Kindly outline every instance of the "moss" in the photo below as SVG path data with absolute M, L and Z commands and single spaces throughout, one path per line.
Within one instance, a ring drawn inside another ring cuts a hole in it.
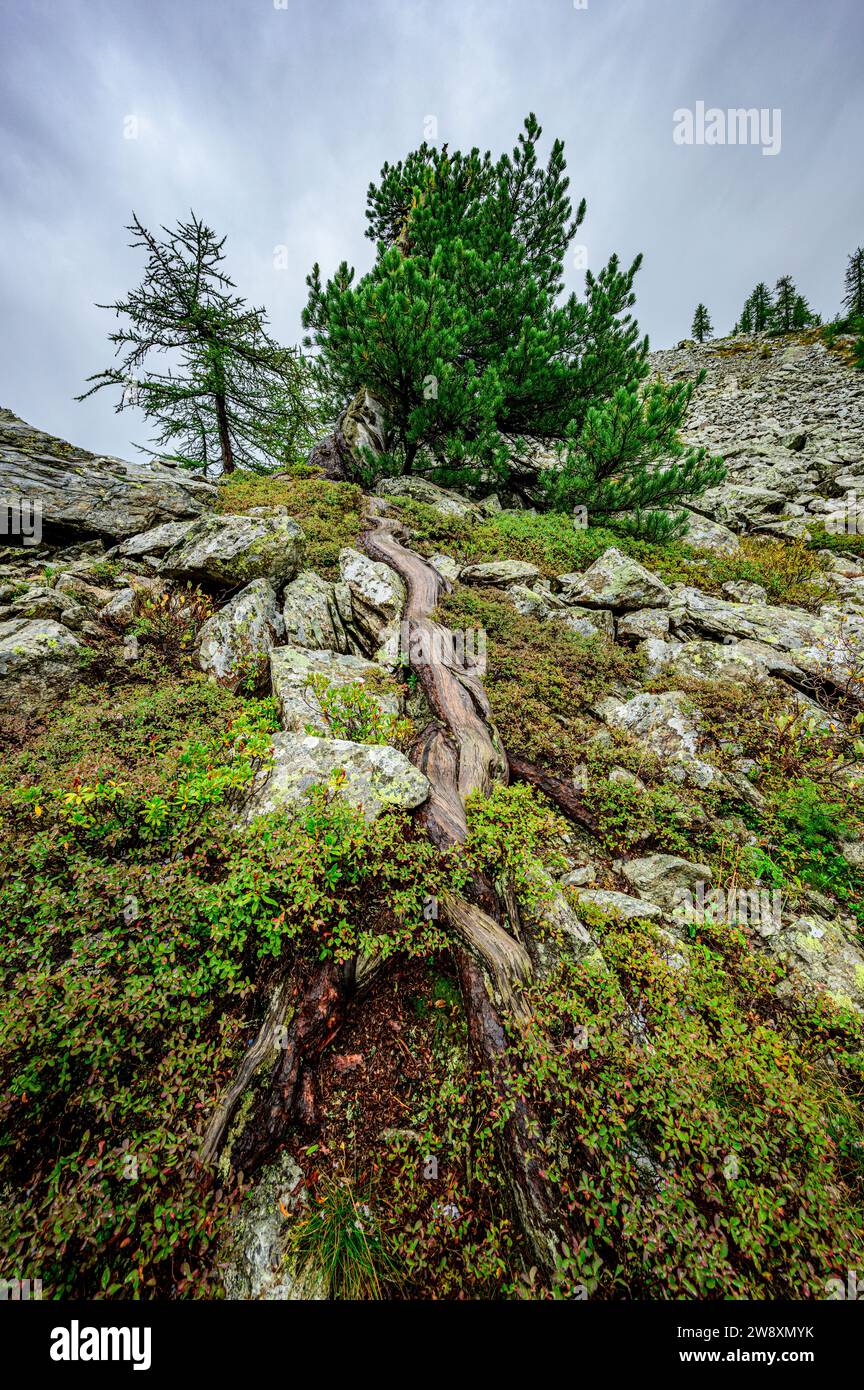
M 338 578 L 338 555 L 343 546 L 355 546 L 361 527 L 362 490 L 354 484 L 330 481 L 317 475 L 304 477 L 299 469 L 289 476 L 282 474 L 276 476 L 236 473 L 220 483 L 217 510 L 223 514 L 245 514 L 255 507 L 285 507 L 288 514 L 302 527 L 306 540 L 306 565 L 327 578 Z
M 534 760 L 570 770 L 581 758 L 585 743 L 594 730 L 594 721 L 588 717 L 590 706 L 605 695 L 635 682 L 643 666 L 639 657 L 611 643 L 603 634 L 583 639 L 557 626 L 521 616 L 506 596 L 495 590 L 460 588 L 441 603 L 440 619 L 453 629 L 479 629 L 486 634 L 487 651 L 484 683 L 504 746 Z

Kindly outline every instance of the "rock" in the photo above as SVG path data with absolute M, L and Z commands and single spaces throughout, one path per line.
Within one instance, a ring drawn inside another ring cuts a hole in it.
M 387 444 L 386 414 L 382 403 L 365 388 L 361 388 L 343 412 L 339 424 L 344 443 L 358 464 L 366 466 L 366 455 L 370 452 L 374 455 L 380 455 L 386 450 Z
M 328 785 L 334 773 L 340 774 L 337 795 L 360 809 L 369 823 L 387 809 L 412 810 L 424 802 L 430 790 L 428 781 L 401 752 L 387 745 L 364 745 L 340 739 L 284 733 L 273 736 L 273 765 L 262 772 L 244 813 L 244 820 L 248 821 L 272 811 L 302 805 L 312 785 Z
M 725 582 L 722 586 L 722 591 L 734 600 L 740 602 L 765 603 L 767 599 L 767 592 L 761 585 L 743 580 Z
M 136 590 L 130 586 L 117 591 L 99 611 L 99 619 L 122 629 L 130 625 L 136 616 L 138 600 Z
M 386 478 L 378 482 L 375 491 L 380 496 L 400 496 L 407 497 L 432 507 L 442 515 L 472 520 L 477 519 L 480 513 L 480 507 L 454 492 L 442 488 L 422 478 L 413 476 Z
M 313 676 L 322 675 L 330 685 L 341 686 L 356 683 L 372 685 L 375 701 L 385 713 L 400 713 L 401 701 L 397 693 L 379 693 L 373 686 L 388 674 L 383 666 L 353 655 L 337 654 L 324 649 L 319 651 L 281 646 L 270 651 L 270 664 L 273 693 L 278 703 L 283 729 L 299 733 L 307 733 L 307 725 L 313 725 L 316 732 L 327 733 L 331 729 L 310 683 Z
M 656 919 L 663 915 L 662 908 L 657 904 L 619 892 L 600 889 L 581 889 L 575 890 L 578 896 L 578 902 L 585 902 L 608 914 L 616 914 L 624 920 L 645 919 Z
M 620 616 L 617 622 L 617 633 L 619 640 L 636 638 L 641 641 L 651 638 L 663 640 L 668 634 L 670 622 L 668 611 L 661 608 L 644 608 Z
M 593 637 L 597 632 L 601 632 L 613 640 L 615 635 L 615 622 L 611 610 L 594 610 L 587 608 L 566 607 L 552 612 L 547 616 L 547 622 L 563 627 L 576 635 Z
M 740 547 L 739 538 L 731 529 L 690 510 L 687 514 L 687 524 L 682 539 L 695 548 L 711 551 L 720 554 L 732 554 Z
M 216 502 L 216 488 L 200 477 L 148 457 L 134 462 L 98 456 L 44 433 L 5 410 L 0 412 L 0 495 L 23 496 L 41 505 L 44 531 L 56 528 L 89 536 L 96 535 L 115 539 L 133 536 L 163 522 L 197 516 Z
M 369 652 L 373 654 L 398 629 L 407 599 L 405 586 L 400 576 L 389 566 L 382 562 L 377 562 L 347 546 L 340 551 L 339 562 L 341 579 L 350 596 L 352 622 Z
M 540 571 L 536 566 L 527 562 L 512 560 L 500 560 L 468 565 L 463 568 L 460 577 L 462 582 L 480 586 L 501 587 L 505 588 L 515 584 L 528 585 L 532 582 L 540 579 Z
M 696 894 L 701 884 L 703 890 L 713 882 L 712 870 L 706 865 L 693 863 L 677 856 L 666 854 L 653 854 L 645 857 L 630 860 L 623 864 L 622 873 L 636 893 L 668 911 L 680 907 L 687 894 Z
M 276 589 L 269 579 L 257 578 L 247 585 L 224 606 L 205 622 L 198 635 L 196 661 L 202 671 L 238 689 L 247 678 L 256 683 L 272 649 L 284 634 L 284 622 L 278 609 Z
M 292 518 L 281 516 L 252 517 L 241 515 L 211 515 L 197 520 L 182 538 L 169 549 L 162 562 L 161 572 L 169 577 L 227 585 L 245 584 L 256 578 L 269 578 L 278 586 L 293 578 L 302 564 L 305 544 L 302 530 Z
M 623 702 L 611 697 L 600 702 L 595 710 L 608 726 L 629 734 L 663 762 L 673 780 L 689 783 L 701 788 L 729 785 L 723 773 L 700 757 L 702 738 L 697 722 L 699 714 L 683 691 L 673 691 L 660 694 L 643 693 Z
M 253 1189 L 246 1194 L 225 1241 L 229 1259 L 224 1276 L 226 1298 L 234 1300 L 290 1301 L 326 1299 L 328 1291 L 320 1277 L 307 1271 L 297 1272 L 290 1259 L 290 1225 L 309 1203 L 302 1171 L 292 1155 L 284 1152 L 275 1163 L 264 1169 Z
M 193 523 L 189 521 L 167 522 L 133 536 L 108 552 L 109 556 L 133 559 L 149 556 L 163 557 L 170 548 L 185 538 Z
M 733 603 L 710 596 L 690 586 L 678 585 L 674 587 L 670 621 L 673 631 L 691 636 L 706 635 L 720 640 L 731 638 L 755 640 L 778 652 L 791 654 L 792 667 L 797 673 L 826 678 L 841 686 L 856 685 L 855 667 L 864 657 L 864 617 L 826 604 L 817 615 L 796 608 L 754 603 Z
M 521 583 L 516 583 L 507 588 L 507 595 L 520 614 L 527 617 L 532 617 L 542 621 L 546 619 L 556 612 L 563 611 L 564 607 L 562 600 L 544 589 L 530 587 Z
M 737 643 L 727 645 L 706 641 L 694 640 L 686 642 L 647 642 L 639 649 L 646 657 L 648 672 L 653 677 L 662 672 L 675 680 L 693 680 L 746 682 L 767 678 L 768 666 L 760 656 Z
M 647 608 L 665 608 L 671 600 L 671 593 L 665 584 L 636 561 L 614 547 L 610 547 L 585 572 L 563 575 L 558 582 L 566 603 L 609 609 L 617 613 Z
M 816 914 L 807 914 L 799 917 L 768 942 L 770 949 L 791 966 L 796 977 L 806 986 L 827 992 L 836 1004 L 864 1013 L 864 955 L 837 922 L 833 922 Z
M 0 709 L 5 713 L 22 715 L 27 718 L 43 714 L 59 703 L 80 674 L 81 645 L 73 633 L 60 623 L 42 619 L 16 618 L 0 623 Z
M 42 585 L 31 585 L 17 595 L 4 614 L 4 618 L 46 619 L 78 632 L 82 629 L 89 616 L 89 610 L 75 600 L 72 596 Z
M 315 650 L 328 650 L 343 653 L 350 651 L 350 643 L 341 614 L 335 590 L 337 586 L 310 570 L 305 570 L 286 586 L 283 598 L 283 617 L 285 636 L 290 644 Z M 350 591 L 343 597 L 343 606 L 350 612 Z
M 447 555 L 436 553 L 430 557 L 430 562 L 442 578 L 452 584 L 458 580 L 461 569 L 460 565 L 454 558 Z

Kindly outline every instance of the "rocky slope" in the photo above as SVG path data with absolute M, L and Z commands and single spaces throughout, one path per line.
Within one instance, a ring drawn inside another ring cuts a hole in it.
M 366 554 L 361 537 L 341 548 L 331 573 L 309 561 L 292 477 L 273 480 L 271 501 L 259 493 L 229 507 L 211 485 L 160 464 L 102 460 L 46 437 L 5 412 L 0 422 L 0 476 L 8 494 L 42 503 L 46 536 L 39 547 L 8 547 L 0 554 L 0 721 L 12 747 L 26 746 L 4 792 L 10 847 L 45 830 L 33 768 L 67 711 L 163 681 L 162 648 L 190 688 L 209 682 L 238 700 L 273 697 L 268 755 L 250 765 L 242 797 L 227 800 L 233 834 L 254 836 L 274 815 L 305 813 L 317 786 L 385 827 L 393 813 L 428 812 L 435 759 L 421 760 L 405 730 L 417 734 L 444 717 L 424 696 L 423 664 L 443 661 L 493 730 L 497 758 L 513 777 L 531 778 L 564 814 L 562 858 L 505 854 L 507 838 L 518 833 L 504 808 L 483 870 L 499 890 L 510 874 L 507 922 L 537 994 L 532 1018 L 600 996 L 598 1019 L 621 1012 L 619 1050 L 627 1080 L 604 1101 L 611 1108 L 645 1065 L 682 1047 L 680 1088 L 698 1108 L 713 1090 L 710 1075 L 696 1082 L 698 1048 L 712 1048 L 725 1026 L 717 998 L 687 1000 L 678 990 L 704 990 L 706 969 L 729 969 L 729 999 L 748 999 L 728 1036 L 773 1029 L 768 1072 L 753 1070 L 741 1094 L 770 1093 L 763 1116 L 777 1116 L 784 1086 L 813 1108 L 813 1131 L 778 1136 L 777 1154 L 800 1145 L 805 1172 L 759 1173 L 758 1192 L 787 1184 L 792 1207 L 807 1186 L 807 1165 L 831 1162 L 831 1194 L 791 1239 L 794 1276 L 774 1273 L 783 1292 L 810 1297 L 830 1273 L 825 1250 L 843 1245 L 843 1259 L 855 1259 L 847 1216 L 829 1231 L 834 1198 L 843 1212 L 860 1177 L 861 1124 L 833 1116 L 853 1102 L 864 1014 L 864 548 L 820 545 L 818 526 L 864 492 L 864 379 L 818 339 L 690 343 L 652 357 L 665 377 L 708 375 L 694 398 L 689 438 L 724 456 L 728 481 L 693 503 L 689 547 L 641 548 L 500 509 L 496 498 L 467 499 L 420 480 L 389 479 L 365 500 L 366 515 L 401 517 L 409 543 L 441 578 L 441 635 L 463 642 L 457 654 L 411 650 L 406 583 L 389 565 Z M 756 1137 L 723 1130 L 722 1154 L 702 1152 L 702 1139 L 658 1141 L 655 1120 L 619 1119 L 628 1136 L 626 1180 L 617 1156 L 599 1163 L 583 1155 L 581 1180 L 565 1157 L 577 1153 L 589 1119 L 568 1132 L 561 1117 L 578 1105 L 574 1094 L 547 1118 L 557 1163 L 584 1197 L 633 1181 L 633 1199 L 655 1212 L 644 1239 L 683 1250 L 704 1240 L 717 1258 L 717 1279 L 740 1292 L 767 1294 L 729 1233 L 757 1198 L 745 1187 L 728 1230 L 720 1200 L 712 1195 L 717 1164 L 759 1169 Z M 219 1276 L 232 1297 L 291 1298 L 321 1294 L 310 1268 L 295 1279 L 292 1233 L 319 1178 L 295 1143 L 261 1174 L 235 1225 L 226 1227 Z M 199 1083 L 195 1124 L 205 1157 L 228 1178 L 230 1146 L 249 1122 L 250 1095 L 280 1059 L 272 1034 L 292 1021 L 284 979 L 257 990 L 233 1088 Z M 379 1116 L 372 1058 L 394 1049 L 393 1000 L 381 1005 L 380 1030 L 336 1057 L 322 1040 L 319 1083 L 335 1071 L 322 1105 L 300 1088 L 326 1153 L 344 1143 L 339 1087 L 356 1086 L 356 1106 Z M 589 1255 L 570 1206 L 562 1217 L 575 1264 L 550 1276 L 604 1296 L 658 1289 L 626 1252 L 629 1237 Z M 685 1019 L 706 1009 L 706 1032 L 689 1061 L 677 1035 L 660 1041 L 655 983 L 632 981 L 650 956 Z M 420 1120 L 403 1103 L 363 1142 L 419 1143 Z M 668 1234 L 683 1201 L 670 1158 L 694 1158 L 693 1226 Z M 519 1279 L 537 1257 L 529 1229 L 494 1256 Z M 419 1220 L 437 1252 L 444 1207 L 438 1198 Z M 833 1098 L 824 1116 L 807 1087 L 830 1073 Z M 56 795 L 79 798 L 84 769 L 71 768 Z M 507 1206 L 475 1217 L 484 1242 Z M 470 1293 L 489 1289 L 487 1275 L 462 1273 Z M 355 956 L 355 970 L 375 975 L 375 954 Z M 663 1275 L 676 1288 L 697 1277 L 691 1269 Z M 525 1076 L 540 1065 L 521 1036 Z M 374 913 L 399 914 L 379 889 Z M 8 946 L 8 971 L 31 968 Z M 569 1051 L 558 1083 L 582 1065 Z M 538 813 L 535 803 L 517 805 L 517 823 Z M 464 1043 L 429 1066 L 450 1068 Z M 465 944 L 451 920 L 449 948 Z M 770 1122 L 754 1109 L 753 1135 Z

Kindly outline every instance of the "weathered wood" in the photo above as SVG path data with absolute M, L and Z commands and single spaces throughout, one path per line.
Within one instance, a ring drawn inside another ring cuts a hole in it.
M 525 1014 L 521 992 L 532 976 L 532 964 L 528 951 L 497 922 L 480 908 L 462 898 L 450 893 L 442 893 L 439 902 L 442 911 L 469 951 L 479 962 L 489 975 L 496 1004 L 515 1014 Z
M 596 818 L 587 808 L 574 782 L 554 774 L 507 750 L 507 757 L 510 774 L 513 780 L 524 781 L 538 788 L 576 824 L 593 834 L 597 835 L 598 827 Z
M 336 962 L 327 961 L 317 969 L 289 1025 L 284 1047 L 280 1052 L 269 1084 L 265 1087 L 232 1151 L 231 1158 L 233 1170 L 249 1176 L 275 1153 L 284 1138 L 286 1128 L 297 1115 L 298 1109 L 307 1116 L 314 1110 L 314 1100 L 309 1089 L 303 1087 L 303 1068 L 319 1057 L 341 1028 L 345 1013 L 347 994 L 344 968 Z

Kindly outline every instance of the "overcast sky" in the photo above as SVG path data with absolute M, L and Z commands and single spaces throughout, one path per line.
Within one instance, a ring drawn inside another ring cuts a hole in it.
M 718 332 L 728 331 L 753 283 L 789 272 L 823 317 L 839 310 L 846 257 L 864 238 L 864 82 L 864 2 L 858 0 L 544 0 L 0 0 L 0 406 L 92 450 L 124 454 L 148 438 L 146 423 L 134 409 L 116 416 L 109 391 L 75 404 L 86 375 L 110 364 L 111 315 L 93 306 L 121 295 L 139 281 L 143 263 L 124 230 L 133 208 L 146 224 L 171 224 L 191 208 L 227 238 L 228 270 L 247 299 L 267 305 L 277 337 L 298 342 L 306 274 L 316 259 L 329 274 L 343 257 L 364 271 L 374 251 L 365 234 L 365 190 L 385 159 L 396 160 L 422 141 L 431 117 L 450 148 L 511 149 L 525 113 L 535 110 L 547 136 L 565 138 L 573 198 L 588 197 L 588 214 L 579 237 L 594 271 L 616 250 L 625 259 L 644 251 L 636 310 L 653 347 L 670 346 L 688 333 L 695 303 L 704 299 Z M 780 109 L 780 152 L 766 156 L 759 145 L 679 145 L 673 139 L 673 111 L 706 107 Z M 567 284 L 579 289 L 584 276 L 571 264 Z

